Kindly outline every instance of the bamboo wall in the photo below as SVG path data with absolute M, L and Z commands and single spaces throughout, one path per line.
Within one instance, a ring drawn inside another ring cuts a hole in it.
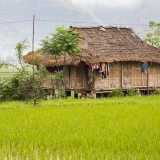
M 118 62 L 116 63 L 112 63 L 110 66 L 110 70 L 109 74 L 106 79 L 102 79 L 101 77 L 101 73 L 96 72 L 95 75 L 95 89 L 98 90 L 104 90 L 118 88 L 126 89 L 135 88 L 143 88 L 147 87 L 147 71 L 148 73 L 148 83 L 149 87 L 160 87 L 160 65 L 158 64 L 153 63 L 149 63 L 146 73 L 142 73 L 141 70 L 142 63 L 140 62 Z
M 81 62 L 78 67 L 76 66 L 70 66 L 66 67 L 68 68 L 65 72 L 64 76 L 64 80 L 66 89 L 83 89 L 87 87 L 86 82 L 87 84 L 86 71 L 86 66 L 84 62 Z
M 66 88 L 66 89 L 71 90 L 79 89 L 80 91 L 81 89 L 88 90 L 94 90 L 92 89 L 99 90 L 111 90 L 115 88 L 129 89 L 132 88 L 146 88 L 147 86 L 147 74 L 141 72 L 141 68 L 142 64 L 141 62 L 119 62 L 111 63 L 110 66 L 110 71 L 106 78 L 102 79 L 102 73 L 97 70 L 93 70 L 93 82 L 89 83 L 90 79 L 88 75 L 88 70 L 86 65 L 84 62 L 80 62 L 79 66 L 65 66 L 64 79 L 64 84 Z M 160 87 L 160 66 L 159 64 L 151 63 L 147 63 L 149 64 L 147 69 L 148 75 L 148 83 L 149 87 Z M 54 87 L 53 86 L 53 85 L 50 78 L 49 79 L 45 81 L 44 86 L 50 88 Z M 57 88 L 63 85 L 62 84 L 62 83 L 54 83 L 56 89 Z

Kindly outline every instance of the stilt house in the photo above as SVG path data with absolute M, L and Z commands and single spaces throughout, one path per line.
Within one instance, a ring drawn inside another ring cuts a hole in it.
M 49 72 L 53 74 L 56 67 L 64 68 L 64 85 L 67 92 L 74 91 L 76 93 L 80 92 L 84 92 L 88 93 L 94 91 L 95 95 L 98 93 L 107 93 L 111 91 L 116 88 L 121 88 L 124 90 L 128 90 L 132 88 L 139 90 L 145 90 L 152 89 L 156 87 L 160 87 L 160 50 L 155 47 L 148 44 L 142 41 L 134 32 L 131 28 L 119 27 L 106 27 L 101 26 L 97 27 L 71 27 L 79 33 L 82 39 L 80 43 L 82 47 L 81 52 L 77 53 L 74 57 L 68 55 L 62 56 L 57 60 L 52 59 L 51 56 L 42 54 L 40 50 L 33 53 L 31 52 L 24 56 L 24 61 L 27 63 L 33 64 L 32 55 L 34 54 L 39 56 L 39 62 L 35 65 L 43 64 L 47 68 Z M 49 79 L 44 82 L 44 88 L 52 88 L 51 82 Z

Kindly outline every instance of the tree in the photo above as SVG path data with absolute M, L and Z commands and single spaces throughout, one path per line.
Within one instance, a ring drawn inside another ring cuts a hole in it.
M 27 49 L 28 49 L 29 45 L 29 43 L 27 39 L 25 39 L 17 43 L 15 48 L 16 52 L 16 54 L 15 54 L 18 59 L 20 64 L 23 69 L 24 67 L 23 60 L 22 59 L 23 55 L 23 51 Z
M 148 43 L 160 49 L 160 23 L 153 21 L 149 21 L 149 31 L 146 35 L 143 40 Z
M 81 49 L 81 45 L 80 47 L 79 42 L 81 39 L 78 32 L 76 31 L 72 28 L 66 28 L 63 26 L 59 26 L 58 28 L 57 26 L 55 33 L 49 33 L 49 36 L 46 36 L 45 39 L 42 39 L 40 45 L 43 48 L 41 49 L 43 54 L 47 54 L 52 55 L 52 58 L 57 59 L 62 55 L 64 55 L 65 57 L 66 53 L 67 53 L 72 56 L 75 56 Z M 65 89 L 63 80 L 64 70 L 65 72 L 65 67 L 63 67 L 63 71 L 58 71 L 54 73 L 54 75 L 50 78 L 54 81 L 61 81 L 62 83 L 62 88 L 61 88 L 57 90 L 59 98 L 60 97 L 64 97 L 65 95 Z M 53 92 L 55 93 L 54 86 L 53 88 Z M 64 60 L 65 62 L 65 59 Z
M 16 68 L 16 71 L 14 75 L 10 78 L 6 80 L 6 78 L 1 78 L 0 81 L 0 101 L 15 100 L 27 100 L 32 99 L 33 92 L 33 88 L 37 88 L 36 89 L 37 98 L 42 98 L 43 94 L 41 93 L 43 92 L 42 90 L 43 76 L 44 78 L 47 74 L 46 71 L 43 66 L 40 66 L 40 67 L 39 71 L 36 71 L 33 79 L 33 72 L 32 74 L 30 65 L 24 63 L 23 60 L 23 51 L 29 47 L 28 45 L 28 41 L 29 40 L 25 39 L 20 42 L 17 43 L 15 48 L 16 52 L 16 56 L 20 65 L 15 65 L 11 63 L 3 61 L 0 61 L 0 69 L 4 67 L 7 68 L 11 66 Z M 37 83 L 32 83 L 35 82 Z
M 80 47 L 79 42 L 81 39 L 78 32 L 77 32 L 71 28 L 66 28 L 63 26 L 61 26 L 56 28 L 56 32 L 54 33 L 49 33 L 50 36 L 46 36 L 45 39 L 42 39 L 40 45 L 42 48 L 42 52 L 45 54 L 51 54 L 54 58 L 58 58 L 60 56 L 65 54 L 66 53 L 73 56 L 78 52 L 80 51 Z

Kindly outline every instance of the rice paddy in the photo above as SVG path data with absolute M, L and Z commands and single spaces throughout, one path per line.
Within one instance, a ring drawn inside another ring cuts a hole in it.
M 25 159 L 46 160 L 50 159 L 57 160 L 103 160 L 122 160 L 126 159 L 141 160 L 151 159 L 156 160 L 160 159 L 160 100 L 159 96 L 143 96 L 139 97 L 108 98 L 98 99 L 62 99 L 43 101 L 39 102 L 35 107 L 32 103 L 28 104 L 21 102 L 6 102 L 0 104 L 0 159 Z

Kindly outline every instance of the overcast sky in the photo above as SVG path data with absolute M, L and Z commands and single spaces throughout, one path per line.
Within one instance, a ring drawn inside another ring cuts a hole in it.
M 131 8 L 136 7 L 142 4 L 143 2 L 148 1 L 153 1 L 151 0 L 72 0 L 73 2 L 83 6 L 85 5 L 88 6 L 103 6 L 115 8 L 117 7 L 126 8 Z

